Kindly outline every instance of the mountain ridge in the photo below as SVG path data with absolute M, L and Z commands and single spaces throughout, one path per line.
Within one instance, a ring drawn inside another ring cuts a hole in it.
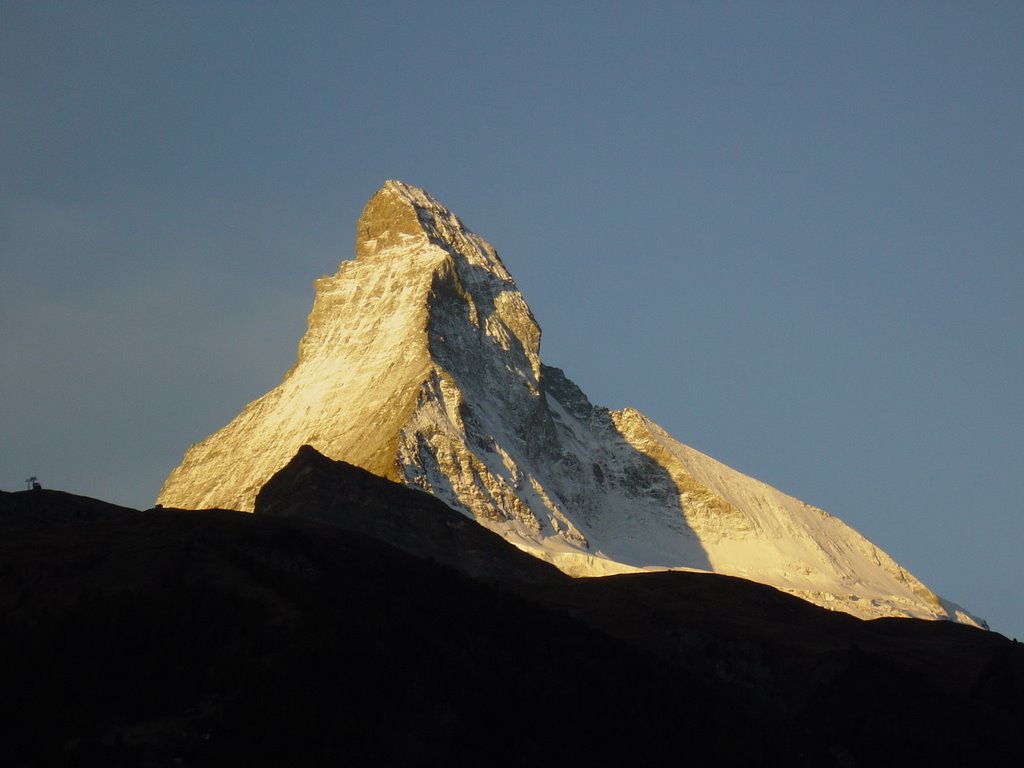
M 189 450 L 160 490 L 160 503 L 187 508 L 220 507 L 251 511 L 257 490 L 304 444 L 387 478 L 428 491 L 525 550 L 573 575 L 596 575 L 654 569 L 685 568 L 729 574 L 769 584 L 816 603 L 862 616 L 916 616 L 982 623 L 942 600 L 872 543 L 835 518 L 679 443 L 637 410 L 596 407 L 563 372 L 540 361 L 541 329 L 497 252 L 425 191 L 390 179 L 368 201 L 356 227 L 355 260 L 342 262 L 336 274 L 317 279 L 314 303 L 295 363 L 278 386 L 246 407 L 236 419 Z

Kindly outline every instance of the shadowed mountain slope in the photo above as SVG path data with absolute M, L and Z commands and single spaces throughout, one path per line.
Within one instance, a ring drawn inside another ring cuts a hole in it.
M 754 758 L 751 746 L 728 741 L 732 727 L 759 728 L 755 715 L 702 677 L 666 668 L 648 654 L 539 604 L 358 533 L 310 520 L 222 511 L 186 512 L 169 509 L 66 517 L 49 514 L 53 493 L 45 490 L 28 517 L 17 493 L 0 495 L 0 644 L 0 765 L 297 765 L 320 764 L 405 765 L 536 765 L 573 760 L 583 752 L 624 765 L 643 755 L 669 761 L 685 740 L 688 755 L 740 765 Z M 94 511 L 98 502 L 82 499 L 83 506 Z
M 386 480 L 345 462 L 330 460 L 309 446 L 303 446 L 292 460 L 269 480 L 256 496 L 255 514 L 283 517 L 299 517 L 326 522 L 343 529 L 366 534 L 422 558 L 428 558 L 475 578 L 509 583 L 550 582 L 568 579 L 554 567 L 524 553 L 429 494 Z
M 585 579 L 566 578 L 424 495 L 307 450 L 300 451 L 261 493 L 261 514 L 161 509 L 137 512 L 50 490 L 0 495 L 0 674 L 6 685 L 0 713 L 0 762 L 16 765 L 219 765 L 230 759 L 260 765 L 338 761 L 402 766 L 432 763 L 524 765 L 584 759 L 605 764 L 635 764 L 638 760 L 692 764 L 903 765 L 950 759 L 1016 766 L 1024 755 L 1019 736 L 1024 688 L 1024 647 L 999 635 L 956 624 L 905 619 L 865 621 L 820 609 L 763 585 L 710 574 L 666 572 Z

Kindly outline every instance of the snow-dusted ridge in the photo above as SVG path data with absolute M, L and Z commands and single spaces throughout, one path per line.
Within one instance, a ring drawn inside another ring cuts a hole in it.
M 220 507 L 251 511 L 257 490 L 305 444 L 381 475 L 430 492 L 522 548 L 577 577 L 670 568 L 714 571 L 768 584 L 824 606 L 863 617 L 908 616 L 983 624 L 965 611 L 944 602 L 878 548 L 836 518 L 685 446 L 634 409 L 614 411 L 595 406 L 561 371 L 540 362 L 540 327 L 494 249 L 424 191 L 390 180 L 368 201 L 357 225 L 355 260 L 343 261 L 335 275 L 317 279 L 315 301 L 296 361 L 279 386 L 249 405 L 233 421 L 186 452 L 182 464 L 167 477 L 157 502 L 181 508 Z

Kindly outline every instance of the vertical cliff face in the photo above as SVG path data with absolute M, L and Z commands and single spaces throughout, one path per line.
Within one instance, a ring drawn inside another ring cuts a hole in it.
M 680 444 L 635 410 L 612 411 L 596 406 L 561 371 L 540 362 L 540 327 L 494 249 L 424 191 L 390 180 L 368 202 L 357 225 L 354 261 L 344 261 L 335 275 L 317 280 L 315 301 L 295 364 L 277 388 L 247 406 L 234 421 L 188 450 L 181 465 L 168 476 L 157 502 L 183 508 L 223 507 L 251 511 L 257 490 L 304 445 L 432 493 L 525 549 L 575 575 L 594 575 L 649 568 L 685 567 L 737 575 L 782 588 L 815 602 L 864 616 L 901 615 L 954 619 L 939 599 L 874 546 L 836 519 Z

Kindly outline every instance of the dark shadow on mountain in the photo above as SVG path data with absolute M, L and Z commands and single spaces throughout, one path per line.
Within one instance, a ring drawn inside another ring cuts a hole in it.
M 4 526 L 0 540 L 0 680 L 0 764 L 9 765 L 396 765 L 544 765 L 596 754 L 598 761 L 630 765 L 639 753 L 663 763 L 678 755 L 681 740 L 690 759 L 745 765 L 756 756 L 751 744 L 728 738 L 734 727 L 760 727 L 757 720 L 701 677 L 669 670 L 643 651 L 496 586 L 334 525 L 299 518 L 220 511 L 153 510 L 143 513 L 58 521 L 29 527 Z M 396 511 L 404 503 L 388 498 L 380 506 Z M 369 505 L 373 493 L 352 494 Z
M 631 445 L 620 432 L 607 408 L 592 405 L 582 390 L 559 369 L 544 364 L 542 368 L 542 392 L 556 399 L 586 427 L 594 437 L 602 442 L 617 460 L 612 466 L 597 457 L 590 467 L 579 469 L 584 475 L 589 470 L 596 482 L 598 495 L 616 486 L 632 499 L 653 501 L 659 508 L 666 511 L 665 517 L 678 535 L 678 558 L 672 562 L 635 562 L 628 547 L 614 541 L 601 543 L 601 552 L 612 560 L 636 566 L 657 565 L 683 566 L 712 571 L 710 560 L 700 540 L 686 520 L 679 490 L 666 468 Z M 588 518 L 585 509 L 581 515 L 585 522 Z M 636 519 L 636 525 L 644 525 L 643 519 Z
M 287 465 L 272 476 L 256 496 L 254 512 L 257 516 L 298 517 L 326 522 L 347 530 L 365 534 L 422 558 L 429 558 L 474 578 L 515 583 L 550 582 L 567 578 L 553 566 L 524 554 L 497 535 L 485 529 L 430 494 L 386 480 L 345 462 L 331 460 L 309 446 L 303 446 Z
M 526 350 L 515 333 L 506 335 L 507 351 L 484 332 L 485 319 L 496 310 L 498 295 L 509 287 L 440 240 L 433 241 L 453 257 L 457 273 L 443 272 L 435 277 L 430 304 L 428 335 L 431 357 L 443 367 L 463 393 L 486 389 L 492 401 L 476 406 L 487 413 L 477 413 L 472 403 L 463 401 L 460 412 L 472 446 L 479 454 L 494 453 L 493 437 L 486 427 L 472 428 L 488 420 L 511 430 L 519 444 L 503 448 L 525 455 L 533 465 L 549 497 L 557 501 L 569 519 L 584 527 L 594 521 L 601 498 L 616 488 L 634 500 L 651 500 L 668 512 L 665 518 L 678 533 L 679 551 L 672 562 L 632 562 L 632 555 L 614 542 L 598 542 L 602 554 L 611 560 L 637 566 L 669 565 L 711 570 L 711 563 L 700 541 L 685 519 L 679 490 L 666 469 L 628 443 L 617 429 L 607 408 L 594 406 L 580 389 L 557 368 L 541 365 L 539 392 L 531 392 L 503 367 L 495 369 L 489 363 L 498 359 L 524 371 L 531 368 Z M 548 405 L 548 396 L 556 399 L 588 434 L 576 435 L 584 445 L 600 445 L 602 449 L 581 460 L 566 444 L 577 427 L 562 422 Z
M 141 512 L 45 490 L 30 510 L 25 492 L 0 495 L 0 765 L 222 765 L 226 764 L 533 765 L 584 759 L 603 764 L 787 765 L 815 766 L 944 764 L 949 761 L 1015 767 L 1024 757 L 1019 728 L 1024 716 L 1024 646 L 998 634 L 951 623 L 892 618 L 867 622 L 821 609 L 765 586 L 720 575 L 668 572 L 576 580 L 506 567 L 480 569 L 491 549 L 470 534 L 447 536 L 447 521 L 476 524 L 402 487 L 339 464 L 337 473 L 306 451 L 263 498 L 280 514 L 155 509 Z M 477 548 L 481 578 L 468 578 L 455 547 Z M 341 516 L 316 513 L 317 498 L 354 511 Z M 498 560 L 530 557 L 493 548 Z M 373 536 L 404 539 L 407 552 Z M 343 528 L 347 518 L 374 535 Z M 439 514 L 442 529 L 420 519 Z M 330 524 L 298 516 L 311 510 Z

